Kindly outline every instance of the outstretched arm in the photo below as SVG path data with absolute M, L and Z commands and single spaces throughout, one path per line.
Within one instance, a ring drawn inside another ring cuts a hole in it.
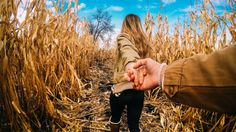
M 164 86 L 163 90 L 169 98 L 173 101 L 195 107 L 202 108 L 223 113 L 227 113 L 236 114 L 236 102 L 235 104 L 236 96 L 236 58 L 236 44 L 229 47 L 222 50 L 220 50 L 208 55 L 196 55 L 192 57 L 180 60 L 177 61 L 167 66 L 164 75 Z M 145 90 L 146 87 L 152 88 L 159 85 L 157 79 L 155 75 L 157 76 L 157 72 L 145 62 L 146 66 L 147 74 L 144 78 L 142 85 L 138 87 Z M 136 63 L 135 67 L 138 71 L 139 66 L 143 66 L 143 64 Z M 134 80 L 138 77 L 131 73 L 132 76 L 129 77 Z M 156 64 L 155 68 L 159 69 L 158 65 Z

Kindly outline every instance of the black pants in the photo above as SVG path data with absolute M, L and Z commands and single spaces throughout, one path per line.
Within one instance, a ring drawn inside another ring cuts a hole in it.
M 114 94 L 111 93 L 110 98 L 111 116 L 111 122 L 117 123 L 118 122 L 119 122 L 123 111 L 124 111 L 125 106 L 127 105 L 127 113 L 128 125 L 130 132 L 139 132 L 139 122 L 140 116 L 142 112 L 143 105 L 144 99 L 144 93 L 143 91 L 139 91 L 132 89 L 131 89 L 123 91 L 117 98 Z

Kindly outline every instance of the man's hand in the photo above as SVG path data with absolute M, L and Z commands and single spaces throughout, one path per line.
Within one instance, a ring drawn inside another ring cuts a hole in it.
M 164 74 L 164 71 L 159 71 L 163 68 L 160 69 L 161 64 L 149 58 L 145 59 L 142 59 L 137 61 L 133 66 L 133 68 L 128 69 L 127 73 L 124 75 L 125 79 L 129 81 L 133 81 L 134 83 L 134 88 L 140 90 L 145 90 L 154 88 L 160 85 L 159 83 L 161 79 L 160 77 L 164 77 L 162 76 L 164 75 L 158 76 L 159 73 Z

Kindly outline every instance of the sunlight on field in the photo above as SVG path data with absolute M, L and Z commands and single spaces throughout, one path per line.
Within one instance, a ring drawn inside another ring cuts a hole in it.
M 0 130 L 25 131 L 33 131 L 39 129 L 43 131 L 59 131 L 63 130 L 82 131 L 109 131 L 108 122 L 110 114 L 108 98 L 109 98 L 109 89 L 105 84 L 111 83 L 113 64 L 114 48 L 107 49 L 99 48 L 98 44 L 93 42 L 92 36 L 89 32 L 87 22 L 79 20 L 76 15 L 69 10 L 62 14 L 54 13 L 60 9 L 55 5 L 55 11 L 47 9 L 44 1 L 31 0 L 25 6 L 25 12 L 19 5 L 20 1 L 16 0 L 11 1 L 5 0 L 1 0 L 0 17 L 0 108 L 1 121 Z M 169 30 L 168 18 L 157 13 L 157 18 L 152 18 L 151 14 L 147 14 L 144 27 L 151 43 L 152 49 L 152 58 L 160 62 L 170 63 L 176 60 L 194 55 L 199 53 L 208 54 L 214 51 L 236 43 L 236 14 L 232 5 L 232 12 L 225 12 L 223 16 L 219 16 L 215 13 L 214 8 L 209 0 L 206 0 L 199 14 L 195 12 L 189 12 L 189 22 L 175 24 L 173 34 Z M 143 131 L 228 131 L 236 129 L 236 117 L 197 109 L 182 105 L 177 105 L 169 101 L 165 95 L 157 89 L 145 93 L 146 95 L 145 105 L 141 120 L 141 127 Z M 23 15 L 26 19 L 20 19 L 19 15 Z M 123 124 L 123 130 L 127 130 L 127 126 Z M 226 31 L 232 38 L 227 38 Z M 235 1 L 228 0 L 234 5 Z

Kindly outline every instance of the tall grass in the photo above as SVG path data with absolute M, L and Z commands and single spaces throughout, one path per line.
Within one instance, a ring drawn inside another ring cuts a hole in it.
M 232 44 L 236 44 L 236 17 L 235 8 L 231 6 L 232 10 L 230 12 L 226 12 L 222 13 L 224 15 L 218 15 L 215 13 L 214 6 L 209 0 L 204 0 L 204 3 L 199 11 L 193 11 L 189 12 L 188 20 L 184 22 L 177 21 L 173 28 L 174 28 L 173 32 L 170 32 L 170 25 L 168 22 L 168 18 L 158 14 L 155 19 L 148 13 L 145 20 L 145 28 L 153 47 L 153 58 L 159 62 L 165 62 L 169 64 L 179 59 L 186 58 L 192 56 L 196 54 L 208 54 L 216 50 L 224 48 Z M 236 129 L 236 117 L 218 113 L 206 111 L 185 106 L 181 105 L 177 105 L 168 101 L 164 95 L 162 95 L 158 89 L 146 92 L 146 96 L 150 101 L 146 104 L 157 107 L 151 112 L 160 114 L 160 125 L 149 129 L 156 130 L 160 129 L 160 126 L 165 129 L 163 130 L 170 131 L 204 131 L 208 130 L 213 131 L 228 131 Z M 230 5 L 234 5 L 236 1 L 228 1 Z M 226 33 L 227 29 L 230 33 L 231 39 L 227 38 L 229 37 Z M 153 119 L 145 119 L 149 122 L 153 122 Z
M 70 8 L 64 13 L 56 13 L 52 12 L 46 8 L 45 1 L 31 0 L 26 8 L 27 11 L 25 20 L 21 23 L 17 17 L 20 0 L 1 0 L 0 3 L 0 100 L 0 108 L 3 107 L 2 116 L 5 111 L 7 122 L 7 127 L 14 131 L 21 131 L 44 130 L 48 131 L 63 130 L 69 130 L 82 131 L 82 125 L 95 130 L 108 130 L 106 122 L 109 117 L 104 117 L 106 112 L 109 110 L 108 99 L 109 93 L 96 91 L 99 83 L 112 77 L 104 72 L 113 72 L 112 71 L 113 63 L 106 63 L 112 61 L 114 54 L 114 49 L 107 50 L 103 49 L 99 49 L 97 45 L 93 43 L 92 38 L 88 31 L 86 21 L 81 21 L 71 12 Z M 210 11 L 207 7 L 212 3 L 208 0 L 206 0 L 201 11 L 200 17 L 196 12 L 190 12 L 190 21 L 184 24 L 180 23 L 174 27 L 174 33 L 170 33 L 168 18 L 164 17 L 159 14 L 155 20 L 151 19 L 151 14 L 147 15 L 145 27 L 153 48 L 153 58 L 160 62 L 165 62 L 170 63 L 176 60 L 194 55 L 198 53 L 208 54 L 215 50 L 225 47 L 231 44 L 235 44 L 236 36 L 235 11 L 220 16 L 216 15 L 213 7 Z M 232 116 L 224 115 L 196 109 L 172 103 L 157 89 L 146 93 L 146 98 L 145 105 L 142 117 L 141 128 L 145 131 L 201 131 L 210 130 L 214 131 L 229 130 L 233 130 L 236 126 L 235 122 L 236 118 Z M 230 31 L 233 40 L 227 41 L 226 30 Z M 85 84 L 81 80 L 85 81 L 89 80 L 94 82 Z M 59 7 L 55 6 L 55 10 L 60 11 Z M 231 5 L 236 3 L 230 0 Z M 152 29 L 157 27 L 157 32 Z M 108 64 L 109 68 L 103 66 Z M 93 87 L 93 89 L 88 89 L 88 87 Z M 220 34 L 216 32 L 220 30 Z M 101 71 L 102 67 L 105 71 Z M 1 123 L 0 127 L 4 127 Z
M 63 14 L 54 14 L 49 10 L 46 9 L 45 1 L 32 0 L 27 8 L 26 6 L 27 11 L 25 19 L 21 24 L 17 18 L 17 10 L 21 1 L 17 0 L 7 1 L 9 0 L 2 0 L 0 3 L 1 7 L 0 12 L 0 68 L 1 77 L 0 78 L 1 102 L 3 102 L 4 109 L 13 131 L 17 131 L 21 130 L 25 131 L 29 131 L 33 129 L 52 129 L 53 124 L 69 124 L 69 118 L 59 110 L 60 106 L 70 110 L 71 108 L 69 104 L 79 102 L 80 98 L 83 94 L 81 78 L 88 75 L 88 69 L 90 66 L 98 49 L 92 42 L 92 38 L 88 33 L 86 22 L 82 26 L 83 33 L 77 32 L 76 29 L 78 29 L 81 24 L 76 16 L 68 10 Z M 47 127 L 48 123 L 52 126 Z

